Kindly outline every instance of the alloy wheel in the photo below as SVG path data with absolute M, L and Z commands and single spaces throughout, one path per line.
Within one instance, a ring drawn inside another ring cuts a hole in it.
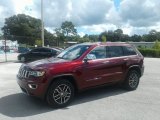
M 53 92 L 53 98 L 56 103 L 60 104 L 64 104 L 70 99 L 71 95 L 71 90 L 69 86 L 65 84 L 60 84 L 62 85 L 57 86 Z
M 129 84 L 131 88 L 135 88 L 137 86 L 139 78 L 137 74 L 136 73 L 132 73 L 129 77 Z

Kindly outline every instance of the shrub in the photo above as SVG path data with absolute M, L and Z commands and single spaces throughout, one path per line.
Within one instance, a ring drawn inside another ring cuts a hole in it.
M 160 58 L 160 49 L 144 48 L 146 49 L 142 48 L 137 49 L 140 51 L 143 56 L 148 57 L 156 57 Z
M 153 49 L 160 49 L 160 42 L 156 41 L 153 47 Z

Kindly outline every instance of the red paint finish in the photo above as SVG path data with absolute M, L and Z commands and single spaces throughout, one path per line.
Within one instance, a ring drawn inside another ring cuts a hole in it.
M 131 47 L 133 46 L 127 44 L 111 43 L 89 43 L 79 45 L 89 45 L 88 49 L 83 52 L 78 58 L 71 60 L 64 59 L 60 58 L 52 58 L 40 60 L 34 62 L 23 64 L 19 72 L 20 75 L 17 75 L 18 80 L 17 80 L 19 85 L 23 90 L 25 92 L 30 95 L 36 96 L 41 98 L 45 98 L 44 97 L 47 92 L 47 90 L 50 85 L 55 79 L 68 76 L 73 78 L 74 83 L 75 83 L 78 90 L 82 90 L 91 87 L 98 86 L 104 84 L 108 84 L 112 83 L 123 82 L 126 76 L 128 71 L 133 67 L 135 67 L 140 70 L 140 75 L 142 75 L 144 70 L 143 63 L 143 57 L 136 49 L 136 55 L 126 55 L 128 56 L 123 55 L 118 57 L 110 57 L 99 59 L 88 60 L 86 63 L 85 60 L 84 60 L 89 53 L 94 49 L 97 47 L 105 46 L 106 48 L 112 46 L 121 46 L 119 47 L 127 46 Z M 43 76 L 41 77 L 25 77 L 23 76 L 27 75 L 28 71 L 43 71 L 45 72 Z M 31 89 L 28 84 L 36 85 L 38 87 L 35 89 Z M 26 74 L 23 70 L 27 70 Z

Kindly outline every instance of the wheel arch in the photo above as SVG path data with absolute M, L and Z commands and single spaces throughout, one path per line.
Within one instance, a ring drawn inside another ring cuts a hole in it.
M 139 65 L 132 65 L 134 66 L 130 66 L 127 73 L 127 75 L 129 71 L 134 70 L 138 72 L 140 77 L 141 77 L 141 70 Z
M 47 89 L 45 96 L 46 99 L 46 94 L 47 94 L 50 87 L 54 82 L 59 80 L 60 79 L 65 79 L 72 83 L 73 86 L 75 90 L 75 92 L 78 92 L 79 88 L 75 78 L 72 74 L 61 74 L 63 75 L 59 75 L 52 77 L 54 78 L 51 78 L 49 83 Z

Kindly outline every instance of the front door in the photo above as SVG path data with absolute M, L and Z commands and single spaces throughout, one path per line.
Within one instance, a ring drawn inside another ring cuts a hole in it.
M 107 73 L 107 67 L 108 65 L 106 55 L 106 47 L 104 46 L 99 46 L 97 47 L 90 52 L 86 57 L 88 60 L 88 61 L 83 63 L 82 67 L 83 75 L 82 73 L 83 83 L 83 87 L 89 87 L 102 84 L 106 83 L 106 81 L 105 77 Z

